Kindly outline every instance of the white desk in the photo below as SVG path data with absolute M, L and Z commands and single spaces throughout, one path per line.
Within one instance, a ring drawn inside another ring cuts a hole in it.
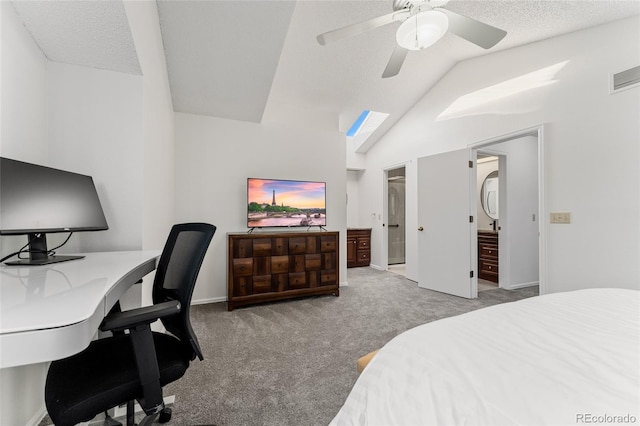
M 84 259 L 40 266 L 12 266 L 0 265 L 0 368 L 12 367 L 50 361 L 67 357 L 83 350 L 89 345 L 104 317 L 130 286 L 155 269 L 160 251 L 131 251 L 119 252 L 87 253 Z

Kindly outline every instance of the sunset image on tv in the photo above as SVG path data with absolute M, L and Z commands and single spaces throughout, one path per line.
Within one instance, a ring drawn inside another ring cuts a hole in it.
M 297 181 L 249 178 L 247 182 L 248 216 L 247 224 L 248 228 L 261 227 L 269 227 L 326 226 L 326 184 L 322 182 Z

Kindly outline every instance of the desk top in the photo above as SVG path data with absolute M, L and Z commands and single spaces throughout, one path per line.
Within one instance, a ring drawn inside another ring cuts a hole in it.
M 62 358 L 78 352 L 86 347 L 94 336 L 101 321 L 111 308 L 133 283 L 155 269 L 160 251 L 117 252 L 87 253 L 83 259 L 41 266 L 12 266 L 0 265 L 0 368 Z M 49 346 L 56 347 L 50 352 Z

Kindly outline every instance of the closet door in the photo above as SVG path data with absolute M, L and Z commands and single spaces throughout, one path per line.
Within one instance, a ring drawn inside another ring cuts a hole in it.
M 471 278 L 471 272 L 476 264 L 472 260 L 476 253 L 472 244 L 472 233 L 476 232 L 476 224 L 470 222 L 470 216 L 475 216 L 471 204 L 471 189 L 475 182 L 476 168 L 469 166 L 473 154 L 470 149 L 464 149 L 418 159 L 418 254 L 419 258 L 418 283 L 419 287 L 467 298 L 477 298 L 477 278 Z

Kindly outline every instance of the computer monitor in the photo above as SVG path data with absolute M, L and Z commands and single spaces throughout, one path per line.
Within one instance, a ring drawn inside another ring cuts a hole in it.
M 108 226 L 92 177 L 67 171 L 0 157 L 0 235 L 27 235 L 29 258 L 6 263 L 21 265 L 39 265 L 59 262 L 81 258 L 83 256 L 71 256 L 51 255 L 47 248 L 46 233 L 107 230 Z

